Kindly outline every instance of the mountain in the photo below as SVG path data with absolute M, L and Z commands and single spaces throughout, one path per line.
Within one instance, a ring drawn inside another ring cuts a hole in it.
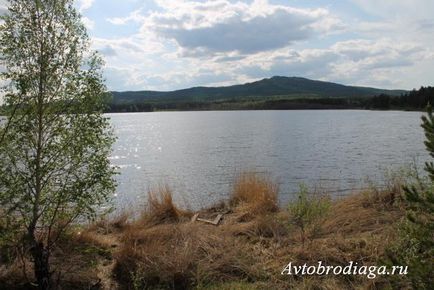
M 196 87 L 172 91 L 161 92 L 157 91 L 135 91 L 113 92 L 113 104 L 127 104 L 147 102 L 151 101 L 154 102 L 166 101 L 187 102 L 210 101 L 233 99 L 249 97 L 274 97 L 281 96 L 290 97 L 341 98 L 370 97 L 381 94 L 386 94 L 394 96 L 398 96 L 406 92 L 402 90 L 388 90 L 366 87 L 348 86 L 335 83 L 314 80 L 298 77 L 291 77 L 275 76 L 246 84 L 219 87 Z

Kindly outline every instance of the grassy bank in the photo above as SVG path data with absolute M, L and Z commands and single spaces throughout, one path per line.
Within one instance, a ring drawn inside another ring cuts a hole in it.
M 200 217 L 212 219 L 219 213 L 224 213 L 223 218 L 218 226 L 190 220 L 194 213 L 178 208 L 173 202 L 170 188 L 162 187 L 150 192 L 148 203 L 139 216 L 133 219 L 128 213 L 123 213 L 109 220 L 105 219 L 90 225 L 77 227 L 60 241 L 52 258 L 54 275 L 62 289 L 289 289 L 387 289 L 390 285 L 390 275 L 372 279 L 359 275 L 325 275 L 301 276 L 281 275 L 282 270 L 290 261 L 295 265 L 317 265 L 319 260 L 328 265 L 347 265 L 351 261 L 363 265 L 378 265 L 386 256 L 386 250 L 397 238 L 397 229 L 405 214 L 405 204 L 402 199 L 401 184 L 397 181 L 380 191 L 374 189 L 332 202 L 327 196 L 310 194 L 303 188 L 298 198 L 286 208 L 280 209 L 277 205 L 278 186 L 270 179 L 252 174 L 244 174 L 239 177 L 235 183 L 229 200 L 200 212 Z M 32 277 L 31 264 L 17 246 L 2 249 L 0 272 L 0 285 L 5 289 L 31 289 L 31 284 L 27 283 Z

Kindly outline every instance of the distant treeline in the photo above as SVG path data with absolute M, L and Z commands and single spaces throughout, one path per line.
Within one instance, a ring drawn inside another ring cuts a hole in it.
M 424 109 L 428 103 L 434 104 L 434 87 L 427 86 L 429 87 L 422 87 L 418 90 L 413 90 L 408 93 L 402 95 L 398 97 L 393 97 L 385 94 L 381 94 L 377 96 L 371 98 L 367 104 L 367 108 L 378 109 L 400 109 L 417 110 Z
M 165 102 L 122 104 L 108 104 L 108 112 L 141 112 L 164 111 L 189 111 L 212 110 L 285 110 L 308 109 L 339 109 L 360 108 L 360 100 L 356 100 L 343 98 L 310 98 L 308 99 L 298 98 L 296 99 L 260 100 L 231 100 L 202 102 Z
M 287 98 L 283 97 L 279 98 L 235 98 L 223 100 L 203 101 L 156 101 L 156 100 L 140 103 L 109 103 L 107 112 L 141 112 L 164 111 L 184 111 L 207 110 L 286 110 L 309 109 L 370 109 L 387 110 L 391 109 L 406 110 L 421 110 L 425 108 L 428 103 L 434 104 L 434 87 L 422 87 L 418 90 L 413 90 L 400 96 L 390 96 L 385 94 L 381 94 L 373 97 L 363 97 L 357 98 L 353 97 L 343 98 L 345 97 L 335 98 L 313 97 Z

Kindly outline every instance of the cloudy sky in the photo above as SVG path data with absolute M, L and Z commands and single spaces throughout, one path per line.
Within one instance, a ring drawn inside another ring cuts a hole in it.
M 426 0 L 253 0 L 77 0 L 77 6 L 82 14 L 92 40 L 93 47 L 102 53 L 106 61 L 105 73 L 109 90 L 169 90 L 201 85 L 212 86 L 242 83 L 276 75 L 289 76 L 298 76 L 355 85 L 407 89 L 434 84 L 434 1 Z

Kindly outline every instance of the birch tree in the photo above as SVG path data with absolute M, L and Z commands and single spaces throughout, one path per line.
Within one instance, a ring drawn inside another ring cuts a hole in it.
M 3 223 L 21 233 L 34 261 L 34 273 L 39 289 L 50 289 L 50 253 L 57 239 L 71 223 L 96 216 L 100 207 L 108 202 L 115 188 L 114 169 L 110 166 L 108 158 L 114 138 L 108 120 L 102 114 L 106 90 L 101 73 L 102 60 L 97 54 L 90 51 L 88 35 L 79 15 L 73 5 L 73 0 L 8 0 L 8 14 L 3 16 L 0 28 L 0 56 L 4 71 L 1 75 L 2 80 L 8 83 L 3 89 L 5 122 L 0 127 L 0 213 Z

